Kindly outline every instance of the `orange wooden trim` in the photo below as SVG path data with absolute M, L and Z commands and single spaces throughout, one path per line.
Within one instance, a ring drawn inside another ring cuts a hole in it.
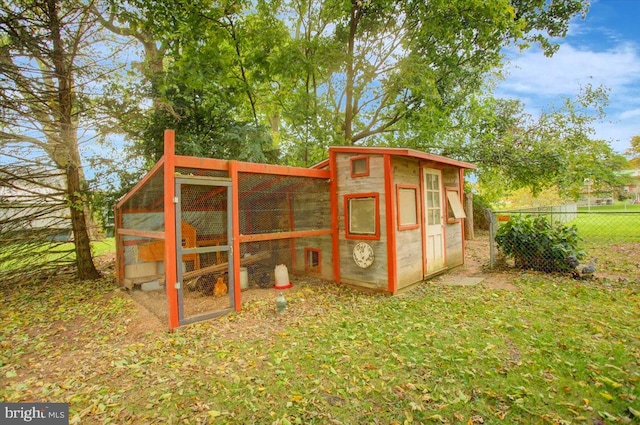
M 166 158 L 164 155 L 142 178 L 136 185 L 125 194 L 123 198 L 118 201 L 115 208 L 121 208 L 123 204 L 127 202 L 156 172 L 163 167 Z
M 387 261 L 388 283 L 388 289 L 391 294 L 396 293 L 398 288 L 397 263 L 396 237 L 395 226 L 396 215 L 393 213 L 398 209 L 394 208 L 394 204 L 397 199 L 394 196 L 393 184 L 394 186 L 392 159 L 391 155 L 384 155 L 385 185 L 385 197 L 386 219 L 387 247 Z
M 177 238 L 175 205 L 173 201 L 175 194 L 175 133 L 173 130 L 165 130 L 164 137 L 164 203 L 165 247 L 165 283 L 167 300 L 169 329 L 174 331 L 179 325 L 179 319 L 177 289 L 174 287 L 177 280 L 177 263 L 176 238 Z
M 345 238 L 348 239 L 373 240 L 380 240 L 380 217 L 379 196 L 379 192 L 371 192 L 367 193 L 347 194 L 344 197 L 344 206 L 345 228 Z M 374 198 L 375 202 L 375 234 L 353 234 L 349 232 L 349 200 L 360 198 Z
M 189 168 L 193 168 L 206 170 L 210 170 L 229 171 L 229 161 L 225 160 L 210 158 L 206 158 L 187 156 L 175 156 L 175 166 L 178 167 Z
M 418 185 L 402 184 L 396 184 L 396 194 L 397 216 L 397 221 L 398 227 L 396 228 L 400 231 L 407 230 L 411 230 L 420 228 L 420 216 L 419 193 L 420 189 Z M 416 223 L 409 225 L 401 225 L 401 216 L 402 210 L 400 202 L 400 193 L 401 189 L 411 189 L 415 190 L 416 216 Z
M 370 165 L 369 156 L 367 155 L 359 155 L 350 158 L 350 174 L 352 178 L 362 177 L 369 176 L 370 174 Z M 365 160 L 365 171 L 361 173 L 355 173 L 353 164 L 355 161 L 359 161 L 360 160 Z
M 235 161 L 229 161 L 229 176 L 232 182 L 231 191 L 231 198 L 229 208 L 231 208 L 232 214 L 232 229 L 231 242 L 233 250 L 232 261 L 232 271 L 234 278 L 234 308 L 236 312 L 240 312 L 242 303 L 241 297 L 240 278 L 240 232 L 239 213 L 240 209 L 239 204 L 239 181 L 238 176 L 239 162 Z
M 138 208 L 126 209 L 122 208 L 121 211 L 122 214 L 139 214 L 158 213 L 162 213 L 163 211 L 162 209 L 142 208 Z
M 126 236 L 134 236 L 145 237 L 155 239 L 165 239 L 166 232 L 156 231 L 149 231 L 134 229 L 128 229 L 120 228 L 116 230 L 116 234 Z
M 427 268 L 426 261 L 427 263 L 427 223 L 425 203 L 425 198 L 424 194 L 425 190 L 424 180 L 425 176 L 424 166 L 422 164 L 419 166 L 420 184 L 420 190 L 419 201 L 421 205 L 421 212 L 420 217 L 422 229 L 421 235 L 422 243 L 422 267 L 423 271 L 421 275 L 426 276 Z
M 339 283 L 341 278 L 340 273 L 339 230 L 339 222 L 338 215 L 339 211 L 338 200 L 337 175 L 336 155 L 330 151 L 329 154 L 329 170 L 331 174 L 330 183 L 330 203 L 331 225 L 333 230 L 332 239 L 332 256 L 333 274 L 335 282 Z
M 464 168 L 471 169 L 475 169 L 478 167 L 474 164 L 457 160 L 442 156 L 427 153 L 411 149 L 403 148 L 379 147 L 344 146 L 333 146 L 329 148 L 329 154 L 336 153 L 360 154 L 364 155 L 379 154 L 383 155 L 402 156 L 410 157 Z
M 304 267 L 305 271 L 315 273 L 321 273 L 322 269 L 322 257 L 321 250 L 317 248 L 310 248 L 304 247 Z M 310 252 L 316 252 L 318 257 L 318 263 L 317 267 L 310 265 L 308 261 Z
M 464 266 L 465 262 L 466 246 L 465 232 L 466 220 L 461 220 L 461 232 L 462 238 L 461 236 L 462 246 L 462 263 Z M 459 169 L 459 182 L 461 202 L 464 208 L 465 195 L 464 194 L 464 169 Z
M 263 164 L 243 162 L 238 162 L 238 172 L 247 172 L 265 174 L 270 174 L 287 176 L 306 177 L 325 178 L 329 178 L 330 174 L 329 170 L 322 170 L 309 168 L 293 167 L 268 164 Z
M 332 229 L 322 229 L 320 230 L 294 231 L 287 232 L 269 233 L 250 235 L 239 235 L 240 242 L 244 243 L 249 242 L 253 242 L 286 239 L 304 237 L 310 237 L 328 235 L 334 234 Z

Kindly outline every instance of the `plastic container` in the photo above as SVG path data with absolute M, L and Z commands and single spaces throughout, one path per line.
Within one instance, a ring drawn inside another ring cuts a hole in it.
M 248 275 L 248 271 L 246 267 L 240 267 L 240 286 L 241 290 L 248 289 L 249 287 Z
M 292 285 L 289 280 L 288 270 L 286 265 L 282 264 L 275 267 L 275 289 L 286 289 L 291 287 Z

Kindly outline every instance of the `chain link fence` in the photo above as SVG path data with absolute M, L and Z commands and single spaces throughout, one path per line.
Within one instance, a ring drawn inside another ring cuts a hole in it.
M 600 208 L 589 208 L 570 205 L 558 207 L 549 207 L 521 210 L 486 211 L 486 217 L 490 227 L 490 268 L 502 267 L 535 270 L 546 272 L 568 273 L 580 278 L 599 277 L 624 280 L 640 280 L 640 209 L 636 208 L 625 210 L 626 206 L 604 206 Z

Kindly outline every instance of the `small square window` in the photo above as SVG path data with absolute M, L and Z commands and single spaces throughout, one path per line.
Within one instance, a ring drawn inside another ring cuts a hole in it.
M 418 186 L 402 185 L 397 185 L 397 192 L 398 214 L 398 230 L 405 230 L 414 229 L 419 227 L 418 216 L 419 218 L 417 197 L 418 191 Z
M 369 176 L 369 157 L 365 156 L 360 156 L 351 158 L 351 177 L 360 177 Z
M 379 239 L 379 199 L 377 193 L 366 193 L 368 194 L 346 195 L 345 199 L 346 237 L 354 239 Z

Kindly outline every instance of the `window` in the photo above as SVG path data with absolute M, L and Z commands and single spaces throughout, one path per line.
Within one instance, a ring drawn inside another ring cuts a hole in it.
M 353 239 L 379 239 L 379 197 L 378 193 L 364 193 L 366 194 L 345 195 L 345 201 L 346 237 Z
M 448 206 L 447 219 L 449 223 L 455 222 L 460 219 L 466 218 L 463 206 L 460 200 L 458 190 L 447 189 L 446 193 L 447 193 Z
M 305 256 L 305 271 L 313 272 L 318 273 L 321 271 L 321 254 L 319 249 L 313 248 L 304 248 Z
M 365 156 L 358 156 L 350 158 L 351 162 L 351 177 L 360 177 L 369 176 L 369 157 Z
M 418 192 L 418 186 L 410 185 L 397 185 L 398 225 L 398 230 L 407 230 L 419 228 L 418 216 L 419 217 L 417 196 Z

